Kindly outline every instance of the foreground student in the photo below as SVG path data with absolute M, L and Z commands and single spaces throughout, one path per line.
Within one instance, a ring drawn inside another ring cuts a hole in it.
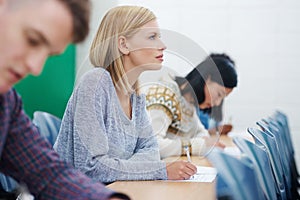
M 160 160 L 158 145 L 146 111 L 144 95 L 139 94 L 138 78 L 141 73 L 148 70 L 157 70 L 161 68 L 163 59 L 163 52 L 166 48 L 160 37 L 160 31 L 154 14 L 148 9 L 137 6 L 120 6 L 112 9 L 104 16 L 90 50 L 90 61 L 96 68 L 86 73 L 73 93 L 69 101 L 62 121 L 62 125 L 54 148 L 65 160 L 72 163 L 75 167 L 96 180 L 104 182 L 110 182 L 118 180 L 143 180 L 166 179 L 187 179 L 196 172 L 196 167 L 191 163 L 184 161 L 178 161 L 167 165 Z
M 51 149 L 51 145 L 41 137 L 37 129 L 24 112 L 21 99 L 12 87 L 17 82 L 29 74 L 38 75 L 42 70 L 46 58 L 50 55 L 62 53 L 68 43 L 72 42 L 76 43 L 82 41 L 86 36 L 88 32 L 88 25 L 90 9 L 88 0 L 0 0 L 0 152 L 1 158 L 0 167 L 0 171 L 25 184 L 36 199 L 109 199 L 119 199 L 121 198 L 113 198 L 119 195 L 125 199 L 129 199 L 125 196 L 120 194 L 115 194 L 110 190 L 106 189 L 101 183 L 96 183 L 81 173 L 72 168 L 64 162 L 60 161 L 59 156 Z

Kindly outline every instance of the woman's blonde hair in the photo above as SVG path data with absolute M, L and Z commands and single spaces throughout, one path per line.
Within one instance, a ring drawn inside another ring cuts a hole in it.
M 141 27 L 151 21 L 157 19 L 153 12 L 146 8 L 138 6 L 118 6 L 108 11 L 102 20 L 91 46 L 90 51 L 89 57 L 92 64 L 96 67 L 101 67 L 106 68 L 109 72 L 112 78 L 115 87 L 120 90 L 126 92 L 133 92 L 134 89 L 138 93 L 138 84 L 137 82 L 132 89 L 130 85 L 126 76 L 124 77 L 125 73 L 122 56 L 123 56 L 118 47 L 118 38 L 121 36 L 128 38 L 132 37 Z

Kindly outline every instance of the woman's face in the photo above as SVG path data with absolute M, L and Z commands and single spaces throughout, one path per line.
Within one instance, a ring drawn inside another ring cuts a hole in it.
M 133 69 L 137 69 L 142 71 L 151 70 L 158 70 L 161 68 L 163 60 L 163 52 L 166 48 L 165 44 L 162 41 L 160 37 L 160 32 L 156 19 L 147 23 L 130 38 L 126 38 L 126 46 L 128 49 L 128 54 L 124 56 L 126 62 L 124 66 L 125 67 L 125 71 L 129 71 Z
M 206 82 L 206 84 L 204 90 L 205 95 L 205 99 L 203 103 L 199 104 L 199 108 L 201 109 L 205 109 L 210 108 L 215 106 L 219 106 L 224 98 L 232 92 L 233 88 L 227 88 L 219 84 L 208 79 Z

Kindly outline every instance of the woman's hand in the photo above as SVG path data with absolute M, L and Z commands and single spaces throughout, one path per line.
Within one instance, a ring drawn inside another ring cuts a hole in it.
M 195 165 L 187 161 L 174 161 L 176 162 L 168 163 L 166 168 L 167 170 L 167 176 L 169 180 L 184 180 L 188 179 L 192 176 L 197 172 L 197 169 Z

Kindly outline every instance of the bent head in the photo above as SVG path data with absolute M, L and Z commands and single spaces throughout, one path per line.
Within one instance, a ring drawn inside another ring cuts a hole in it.
M 225 97 L 231 93 L 233 89 L 237 86 L 237 74 L 234 66 L 234 62 L 227 55 L 223 54 L 212 54 L 207 58 L 195 68 L 185 77 L 188 83 L 186 88 L 182 91 L 185 92 L 192 91 L 195 98 L 195 102 L 199 105 L 200 109 L 206 109 L 214 107 L 220 105 Z
M 0 89 L 0 93 L 4 93 L 20 80 L 29 74 L 36 75 L 40 75 L 45 61 L 48 56 L 53 55 L 61 54 L 69 43 L 82 41 L 86 36 L 88 32 L 88 25 L 90 8 L 89 7 L 89 1 L 83 0 L 33 0 L 0 0 Z M 83 13 L 77 13 L 81 10 Z

